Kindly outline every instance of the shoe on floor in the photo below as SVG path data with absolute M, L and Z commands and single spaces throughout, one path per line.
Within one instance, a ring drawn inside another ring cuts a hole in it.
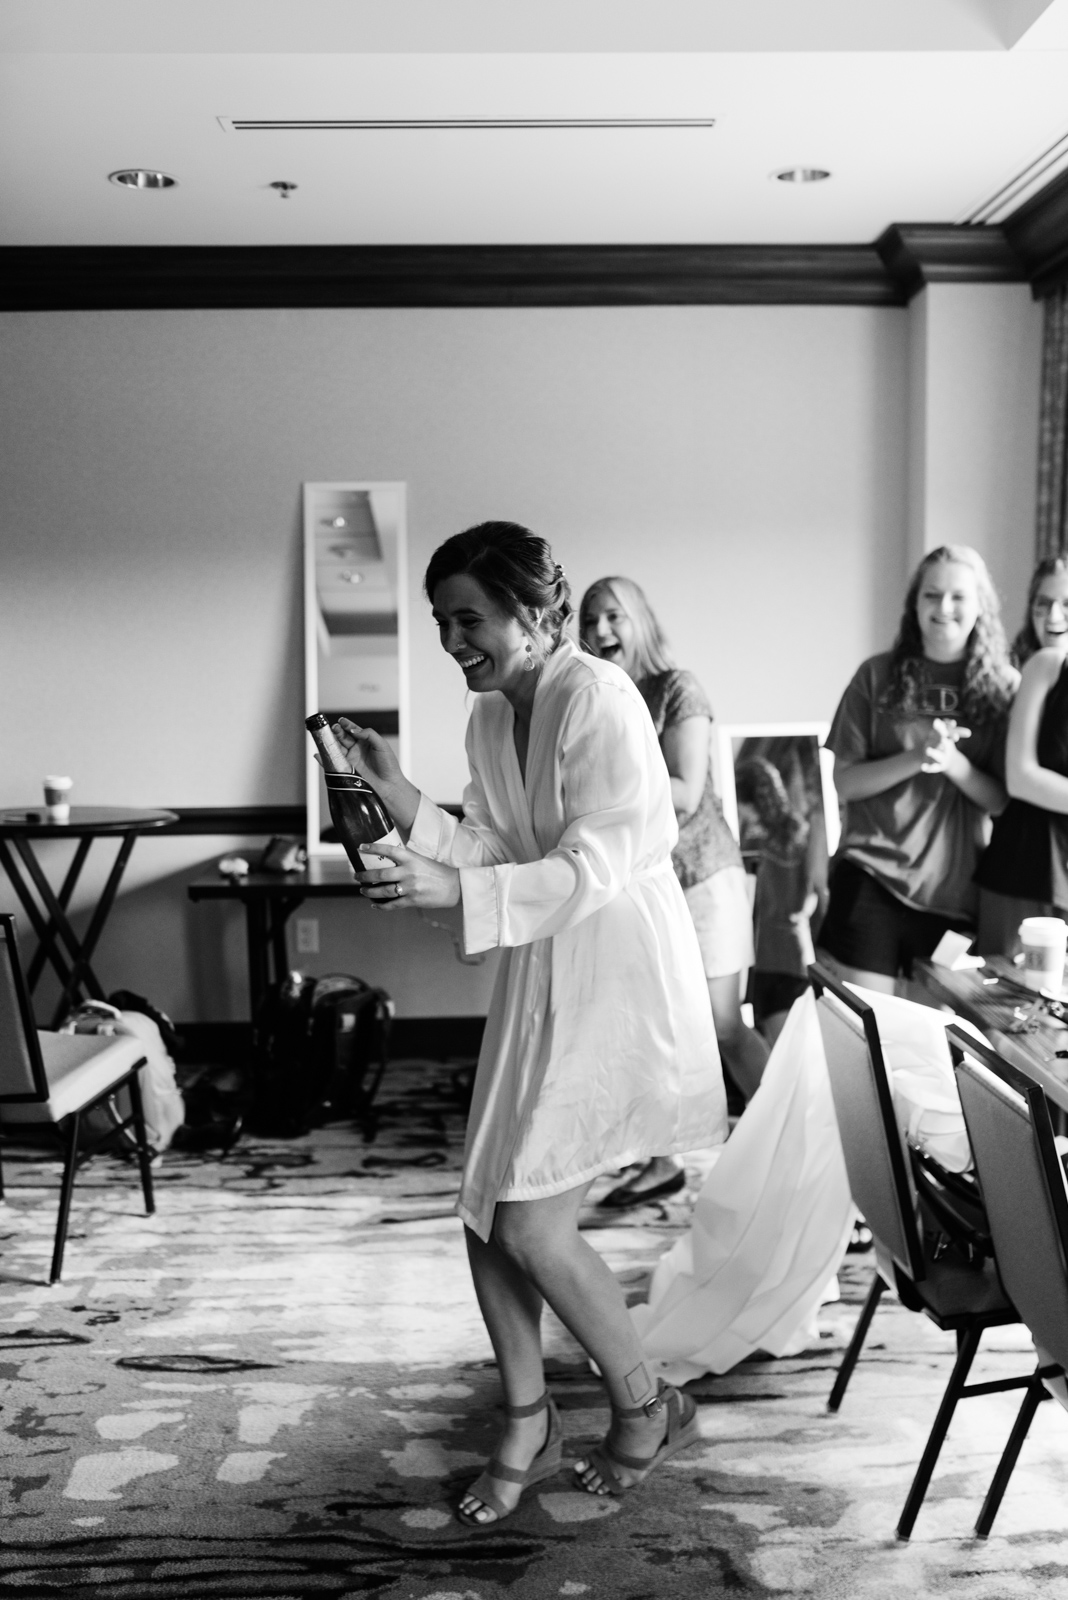
M 638 1206 L 650 1201 L 680 1192 L 686 1185 L 686 1173 L 681 1169 L 670 1177 L 648 1188 L 634 1188 L 633 1182 L 624 1184 L 612 1190 L 599 1201 L 599 1207 L 609 1209 L 623 1209 Z

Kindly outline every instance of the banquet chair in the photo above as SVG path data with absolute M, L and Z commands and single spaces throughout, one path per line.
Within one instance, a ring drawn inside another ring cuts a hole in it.
M 906 1145 L 895 1116 L 892 1092 L 873 1009 L 818 964 L 810 968 L 844 1158 L 853 1199 L 871 1231 L 877 1271 L 831 1393 L 827 1408 L 838 1410 L 881 1297 L 890 1288 L 907 1309 L 925 1314 L 938 1328 L 955 1333 L 957 1357 L 896 1528 L 898 1539 L 909 1539 L 959 1400 L 1029 1385 L 1029 1376 L 972 1384 L 966 1383 L 983 1330 L 1020 1321 L 989 1257 L 968 1264 L 919 1226 L 916 1191 Z
M 988 1536 L 1039 1403 L 1051 1397 L 1050 1382 L 1064 1377 L 1068 1362 L 1068 1190 L 1055 1143 L 1050 1111 L 1043 1091 L 973 1039 L 951 1027 L 948 1034 L 956 1049 L 958 1086 L 1002 1279 L 1037 1347 L 1039 1358 L 974 1529 L 979 1537 Z
M 147 1142 L 138 1075 L 146 1060 L 140 1039 L 38 1031 L 19 957 L 13 916 L 0 916 L 0 1131 L 5 1142 L 41 1141 L 42 1136 L 58 1139 L 64 1153 L 59 1209 L 49 1281 L 54 1284 L 61 1276 L 74 1181 L 78 1168 L 101 1147 L 132 1127 L 147 1214 L 155 1210 L 150 1160 L 153 1153 Z M 128 1087 L 133 1114 L 116 1122 L 103 1136 L 88 1143 L 80 1137 L 83 1114 L 111 1098 L 119 1089 Z M 4 1191 L 0 1164 L 0 1200 Z

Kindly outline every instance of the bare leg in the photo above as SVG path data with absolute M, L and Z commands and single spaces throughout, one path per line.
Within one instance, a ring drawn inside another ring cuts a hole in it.
M 785 1010 L 770 1013 L 762 1017 L 758 1025 L 761 1033 L 770 1047 L 773 1047 L 784 1027 L 790 1012 Z
M 722 1056 L 746 1100 L 750 1099 L 759 1085 L 769 1054 L 768 1042 L 754 1029 L 747 1027 L 742 1017 L 740 1005 L 740 974 L 735 974 L 707 979 L 716 1034 Z
M 850 983 L 886 994 L 903 994 L 903 981 L 888 975 L 854 968 L 838 960 L 822 949 L 816 949 L 817 961 L 843 983 Z
M 543 1298 L 534 1284 L 492 1237 L 486 1244 L 468 1228 L 465 1235 L 476 1296 L 495 1352 L 506 1404 L 518 1406 L 529 1405 L 541 1396 L 545 1388 L 540 1333 Z M 509 1465 L 525 1471 L 547 1438 L 548 1412 L 542 1412 L 530 1418 L 508 1418 L 494 1456 Z M 481 1523 L 496 1521 L 496 1513 L 470 1491 L 461 1500 L 461 1509 Z M 505 1505 L 514 1505 L 522 1492 L 519 1485 L 494 1478 L 494 1491 Z
M 578 1215 L 588 1184 L 557 1196 L 531 1202 L 501 1202 L 496 1209 L 494 1240 L 541 1295 L 599 1368 L 614 1408 L 634 1409 L 656 1396 L 656 1385 L 650 1374 L 621 1289 L 612 1271 L 578 1231 Z M 667 1426 L 664 1416 L 614 1420 L 613 1437 L 623 1453 L 648 1457 L 654 1455 Z M 580 1462 L 575 1469 L 581 1474 L 585 1464 Z

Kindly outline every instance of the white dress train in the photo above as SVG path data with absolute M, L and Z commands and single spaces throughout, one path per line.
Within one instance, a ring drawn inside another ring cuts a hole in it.
M 758 1350 L 777 1357 L 800 1351 L 814 1338 L 814 1317 L 824 1299 L 834 1298 L 834 1280 L 848 1243 L 855 1214 L 844 1164 L 814 998 L 810 991 L 796 1001 L 769 1058 L 761 1084 L 713 1167 L 697 1200 L 691 1230 L 657 1263 L 647 1304 L 633 1307 L 631 1313 L 654 1373 L 678 1384 L 706 1373 L 724 1373 Z

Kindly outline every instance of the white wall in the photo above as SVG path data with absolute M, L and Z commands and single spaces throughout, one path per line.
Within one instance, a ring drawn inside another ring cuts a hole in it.
M 910 305 L 910 565 L 926 551 L 942 544 L 969 544 L 984 556 L 1003 601 L 1007 634 L 1011 638 L 1021 626 L 1029 576 L 1033 566 L 1042 312 L 1026 284 L 944 285 L 926 287 Z
M 857 308 L 693 307 L 648 309 L 305 311 L 32 314 L 0 317 L 0 435 L 6 460 L 0 506 L 0 647 L 7 692 L 0 701 L 0 805 L 32 801 L 44 771 L 70 771 L 80 803 L 210 805 L 302 799 L 299 494 L 302 479 L 403 479 L 409 484 L 414 779 L 438 799 L 457 800 L 463 783 L 464 691 L 458 674 L 440 654 L 417 584 L 434 545 L 453 531 L 488 516 L 514 517 L 547 533 L 578 594 L 598 574 L 622 570 L 644 583 L 684 663 L 699 673 L 724 721 L 827 717 L 858 660 L 890 640 L 905 575 L 908 312 Z M 142 841 L 100 953 L 103 981 L 144 990 L 183 1020 L 240 1016 L 244 1009 L 242 932 L 229 913 L 185 904 L 184 883 L 223 841 Z M 483 1011 L 494 962 L 461 968 L 445 933 L 347 903 L 324 911 L 320 970 L 351 969 L 390 987 L 408 1016 Z

